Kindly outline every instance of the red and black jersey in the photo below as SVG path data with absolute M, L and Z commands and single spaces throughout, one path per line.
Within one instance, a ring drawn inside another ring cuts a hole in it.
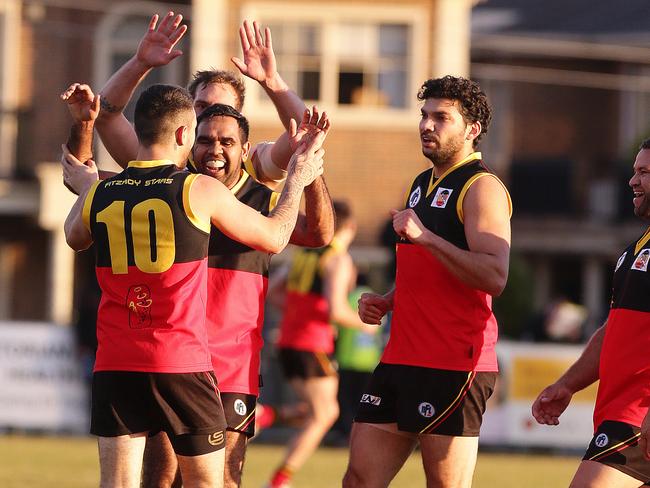
M 492 298 L 484 292 L 470 287 L 459 280 L 426 248 L 402 239 L 397 245 L 397 269 L 394 300 L 394 309 L 389 340 L 381 362 L 450 370 L 471 371 L 497 371 L 495 348 L 497 337 L 497 324 L 491 309 Z M 432 168 L 418 175 L 411 186 L 406 207 L 413 209 L 426 228 L 461 249 L 469 250 L 464 230 L 463 203 L 466 192 L 477 179 L 488 175 L 496 178 L 483 164 L 480 153 L 474 153 L 435 179 Z
M 230 238 L 212 226 L 208 256 L 208 288 L 207 323 L 213 367 L 218 379 L 221 391 L 258 395 L 259 389 L 260 352 L 263 346 L 262 331 L 264 315 L 264 302 L 268 284 L 268 272 L 271 254 L 256 250 Z M 278 194 L 257 182 L 246 172 L 242 172 L 242 177 L 232 190 L 238 200 L 266 216 L 276 204 Z
M 190 209 L 189 194 L 192 183 L 197 176 L 178 168 L 170 161 L 132 161 L 122 173 L 94 185 L 84 202 L 83 219 L 95 243 L 97 277 L 102 293 L 97 322 L 98 347 L 95 371 L 112 370 L 176 373 L 208 371 L 212 369 L 205 326 L 205 315 L 209 222 L 198 219 Z
M 639 427 L 650 405 L 650 361 L 648 353 L 650 349 L 650 273 L 648 266 L 650 259 L 650 228 L 638 241 L 631 244 L 619 258 L 614 272 L 612 300 L 601 351 L 599 367 L 599 385 L 594 414 L 594 427 L 596 428 L 605 420 L 624 422 Z
M 334 331 L 329 321 L 329 306 L 324 293 L 323 273 L 326 260 L 333 254 L 340 252 L 335 240 L 327 246 L 315 249 L 299 249 L 295 252 L 287 280 L 287 292 L 284 313 L 280 326 L 280 335 L 277 345 L 281 347 L 314 352 L 332 353 L 334 349 Z

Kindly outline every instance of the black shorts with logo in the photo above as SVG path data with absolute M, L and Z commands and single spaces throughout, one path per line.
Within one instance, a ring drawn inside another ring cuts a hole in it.
M 639 446 L 640 429 L 627 423 L 616 421 L 604 421 L 598 427 L 582 460 L 595 461 L 614 468 L 646 484 L 650 484 L 650 461 L 645 460 L 643 453 Z
M 299 378 L 304 379 L 319 377 L 337 376 L 337 365 L 332 355 L 322 352 L 314 352 L 281 347 L 278 351 L 279 360 L 284 374 L 287 379 Z
M 224 409 L 227 426 L 227 430 L 242 433 L 251 438 L 255 433 L 255 425 L 257 396 L 250 394 L 227 392 L 221 392 L 221 399 Z
M 380 363 L 375 370 L 369 384 L 360 400 L 359 410 L 355 418 L 355 422 L 371 423 L 397 423 L 399 430 L 420 434 L 433 434 L 453 436 L 478 436 L 487 401 L 494 389 L 497 373 L 493 372 L 468 372 L 436 369 L 414 366 Z
M 94 372 L 92 385 L 91 434 L 103 437 L 112 437 L 129 434 L 147 432 L 151 435 L 162 431 L 166 432 L 177 455 L 194 456 L 219 450 L 225 446 L 225 433 L 226 423 L 214 372 L 180 373 L 158 373 L 115 371 Z

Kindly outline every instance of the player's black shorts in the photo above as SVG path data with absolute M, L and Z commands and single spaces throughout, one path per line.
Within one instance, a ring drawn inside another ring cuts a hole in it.
M 176 453 L 185 456 L 196 456 L 224 448 L 226 423 L 214 372 L 182 373 L 157 373 L 114 371 L 100 371 L 93 374 L 92 397 L 91 434 L 108 437 L 144 432 L 155 434 L 161 431 L 166 432 Z
M 648 485 L 650 481 L 650 461 L 645 460 L 638 443 L 640 435 L 640 429 L 627 423 L 616 421 L 603 421 L 598 427 L 591 441 L 583 459 L 598 462 L 614 468 Z
M 253 436 L 255 432 L 255 425 L 257 397 L 251 394 L 225 392 L 221 392 L 221 399 L 225 414 L 227 425 L 227 430 L 243 433 L 249 438 Z
M 433 434 L 453 436 L 478 436 L 487 401 L 494 389 L 497 373 L 489 372 L 467 372 L 435 369 L 422 367 L 380 363 L 375 370 L 369 384 L 361 398 L 355 422 L 372 423 L 397 423 L 399 430 L 420 434 Z
M 280 348 L 278 351 L 279 360 L 284 374 L 287 379 L 299 378 L 304 379 L 319 377 L 337 376 L 337 366 L 332 355 L 322 352 L 316 352 L 306 351 L 288 348 Z

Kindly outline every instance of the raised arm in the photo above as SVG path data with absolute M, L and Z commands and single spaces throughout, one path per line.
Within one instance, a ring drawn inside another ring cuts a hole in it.
M 109 80 L 101 91 L 101 104 L 102 110 L 96 124 L 97 130 L 104 144 L 111 155 L 120 166 L 125 167 L 128 161 L 135 159 L 137 153 L 138 143 L 133 127 L 123 114 L 123 110 L 127 105 L 136 89 L 152 68 L 166 65 L 174 59 L 183 53 L 175 47 L 187 30 L 187 25 L 181 25 L 182 16 L 169 11 L 157 27 L 159 17 L 157 14 L 152 17 L 147 31 L 141 40 L 135 55 L 126 62 Z
M 499 296 L 505 287 L 508 274 L 510 242 L 510 204 L 505 188 L 495 177 L 486 176 L 478 179 L 470 187 L 463 202 L 464 228 L 469 250 L 461 249 L 425 228 L 413 210 L 392 211 L 394 228 L 398 235 L 425 247 L 438 258 L 445 267 L 462 282 L 473 288 L 481 290 L 493 296 Z
M 100 112 L 100 96 L 93 93 L 90 87 L 86 84 L 74 83 L 67 88 L 59 97 L 66 103 L 73 120 L 68 140 L 66 145 L 70 152 L 74 155 L 81 161 L 86 161 L 93 157 L 92 150 L 93 134 L 95 122 Z
M 305 247 L 321 247 L 327 245 L 331 241 L 334 234 L 334 223 L 335 215 L 330 195 L 322 175 L 313 180 L 315 181 L 304 189 L 305 201 L 305 213 L 300 212 L 297 221 L 296 226 L 291 237 L 290 242 L 293 244 Z
M 273 49 L 270 29 L 266 26 L 263 36 L 256 20 L 252 24 L 246 19 L 239 30 L 243 60 L 236 57 L 230 59 L 242 74 L 258 82 L 263 88 L 275 106 L 281 121 L 287 131 L 291 119 L 299 120 L 305 108 L 305 104 L 299 96 L 293 91 L 289 87 L 279 74 Z
M 217 180 L 202 175 L 198 177 L 190 193 L 191 206 L 200 216 L 209 217 L 213 224 L 230 237 L 247 245 L 265 252 L 280 253 L 287 244 L 295 226 L 302 192 L 305 186 L 309 184 L 322 173 L 323 155 L 325 151 L 321 147 L 326 135 L 325 130 L 304 143 L 297 151 L 290 162 L 287 180 L 276 206 L 267 218 L 263 216 L 248 206 L 238 201 L 231 192 Z
M 78 251 L 86 249 L 92 244 L 92 237 L 89 230 L 85 226 L 82 219 L 82 211 L 87 193 L 87 190 L 78 196 L 65 221 L 64 226 L 64 231 L 67 243 L 73 250 Z

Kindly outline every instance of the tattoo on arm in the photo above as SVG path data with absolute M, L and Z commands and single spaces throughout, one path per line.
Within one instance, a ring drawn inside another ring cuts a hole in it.
M 119 107 L 111 103 L 102 95 L 100 102 L 101 110 L 104 111 L 114 113 L 118 113 L 122 111 L 124 107 Z

